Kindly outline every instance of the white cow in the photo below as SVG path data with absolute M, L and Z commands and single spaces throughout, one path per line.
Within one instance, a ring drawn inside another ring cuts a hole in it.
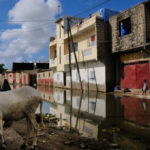
M 37 144 L 37 123 L 35 119 L 35 112 L 39 104 L 42 104 L 42 100 L 40 93 L 35 89 L 31 87 L 27 86 L 21 88 L 9 91 L 4 92 L 0 92 L 0 133 L 2 141 L 2 147 L 5 148 L 6 146 L 3 133 L 3 121 L 15 121 L 20 120 L 24 118 L 26 118 L 27 122 L 27 134 L 24 146 L 27 146 L 28 144 L 28 140 L 31 130 L 34 129 L 34 139 L 32 144 L 32 148 L 36 148 L 35 147 Z M 40 109 L 42 110 L 42 105 L 41 105 Z M 42 111 L 41 113 L 42 116 Z

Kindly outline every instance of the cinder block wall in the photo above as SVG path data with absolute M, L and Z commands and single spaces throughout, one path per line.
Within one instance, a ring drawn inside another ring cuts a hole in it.
M 111 29 L 109 25 L 109 23 L 105 22 L 102 20 L 97 18 L 96 23 L 97 38 L 98 60 L 102 62 L 103 64 L 104 62 L 105 68 L 105 75 L 106 79 L 105 84 L 106 88 L 106 92 L 113 91 L 113 89 L 115 85 L 115 58 L 113 54 L 112 55 L 111 44 Z
M 139 47 L 144 46 L 146 42 L 146 31 L 145 14 L 145 4 L 143 3 L 140 4 L 132 8 L 122 12 L 117 15 L 111 17 L 109 21 L 111 26 L 112 32 L 112 51 L 113 53 L 117 52 L 124 51 L 132 49 Z M 123 36 L 120 36 L 119 26 L 119 22 L 130 17 L 131 23 L 131 33 Z M 148 20 L 148 24 L 150 24 L 149 22 Z M 148 35 L 150 32 L 149 30 Z M 148 15 L 147 17 L 149 17 Z

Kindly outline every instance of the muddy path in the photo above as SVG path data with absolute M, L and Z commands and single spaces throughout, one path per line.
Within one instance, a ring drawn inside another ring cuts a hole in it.
M 100 141 L 97 141 L 93 139 L 82 137 L 76 133 L 71 133 L 63 130 L 57 127 L 49 125 L 50 124 L 45 124 L 45 128 L 39 128 L 38 137 L 38 144 L 36 149 L 39 150 L 79 150 L 83 149 L 88 150 L 109 150 L 109 148 L 107 144 Z M 20 146 L 23 144 L 24 139 L 26 135 L 26 121 L 24 120 L 20 120 L 22 121 L 15 122 L 10 126 L 12 127 L 5 127 L 4 130 L 4 135 L 6 140 L 7 148 L 5 149 L 10 150 L 20 150 Z M 29 142 L 30 143 L 32 139 L 30 137 Z

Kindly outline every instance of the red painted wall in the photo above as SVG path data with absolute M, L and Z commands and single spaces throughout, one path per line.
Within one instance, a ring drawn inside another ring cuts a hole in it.
M 149 88 L 150 86 L 150 64 L 148 63 L 140 63 L 138 64 L 133 64 L 125 65 L 123 71 L 124 71 L 123 76 L 125 76 L 121 78 L 121 88 L 142 88 L 143 82 L 145 78 L 147 80 L 147 84 Z
M 53 79 L 38 79 L 37 83 L 43 85 L 53 85 Z

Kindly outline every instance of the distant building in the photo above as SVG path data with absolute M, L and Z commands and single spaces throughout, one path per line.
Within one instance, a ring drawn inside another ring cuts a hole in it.
M 53 71 L 49 70 L 45 71 L 41 71 L 37 73 L 37 85 L 42 85 L 53 86 Z
M 40 69 L 49 69 L 49 62 L 45 61 L 41 61 L 34 63 L 33 61 L 32 63 L 26 62 L 14 62 L 13 65 L 12 70 L 15 71 L 29 70 Z
M 36 64 L 36 69 L 49 69 L 49 62 L 39 62 L 37 63 Z
M 37 71 L 36 70 L 32 70 L 20 71 L 16 72 L 9 70 L 10 71 L 6 71 L 5 76 L 5 80 L 6 78 L 11 86 L 12 84 L 15 89 L 16 85 L 22 85 L 20 86 L 25 85 L 29 85 L 34 86 L 32 85 L 36 84 L 36 75 Z
M 40 62 L 36 63 L 32 62 L 33 63 L 25 62 L 14 62 L 12 68 L 12 70 L 7 70 L 5 74 L 5 79 L 7 79 L 11 86 L 12 84 L 14 89 L 18 85 L 22 86 L 23 85 L 29 85 L 33 86 L 33 85 L 37 84 L 37 73 L 40 69 L 41 70 L 49 69 L 49 63 L 47 62 Z
M 13 65 L 12 69 L 15 73 L 15 71 L 30 70 L 34 70 L 35 66 L 34 68 L 34 63 L 18 62 L 14 62 Z

